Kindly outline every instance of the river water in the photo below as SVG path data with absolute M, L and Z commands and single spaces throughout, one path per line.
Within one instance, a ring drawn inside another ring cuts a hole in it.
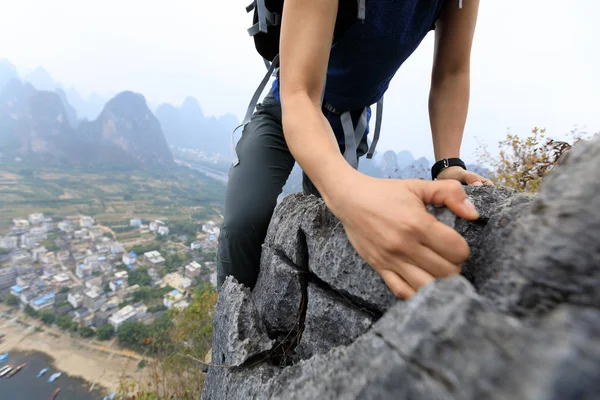
M 200 165 L 194 164 L 190 164 L 191 168 L 196 170 L 211 178 L 226 184 L 228 180 L 228 174 L 222 171 L 221 171 Z
M 65 373 L 52 383 L 48 382 L 49 377 L 57 370 L 50 364 L 51 358 L 42 353 L 33 352 L 27 353 L 22 353 L 10 352 L 8 358 L 0 367 L 10 364 L 17 366 L 27 361 L 27 365 L 21 369 L 18 373 L 9 378 L 4 377 L 0 378 L 0 400 L 48 400 L 58 386 L 61 390 L 55 400 L 102 400 L 105 394 L 95 389 L 93 393 L 89 393 L 90 384 L 79 378 L 68 377 Z M 50 368 L 42 377 L 37 378 L 37 375 L 42 368 Z

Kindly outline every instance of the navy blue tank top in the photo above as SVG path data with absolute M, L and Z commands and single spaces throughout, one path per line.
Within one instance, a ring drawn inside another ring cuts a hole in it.
M 327 108 L 324 112 L 331 125 L 339 143 L 343 144 L 344 136 L 339 116 L 340 112 L 351 111 L 355 125 L 364 108 L 376 103 L 385 93 L 392 79 L 400 67 L 416 49 L 434 25 L 439 16 L 444 0 L 366 0 L 366 16 L 364 21 L 357 20 L 331 48 L 324 98 Z M 275 78 L 272 88 L 275 97 L 279 102 L 279 79 Z M 370 117 L 370 109 L 367 115 Z

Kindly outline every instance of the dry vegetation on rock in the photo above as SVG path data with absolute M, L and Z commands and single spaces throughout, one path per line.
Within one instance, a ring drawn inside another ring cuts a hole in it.
M 492 156 L 485 146 L 479 147 L 479 161 L 483 164 L 491 166 L 491 179 L 497 186 L 504 186 L 522 192 L 534 193 L 539 191 L 541 183 L 557 164 L 562 156 L 578 143 L 590 139 L 590 135 L 575 128 L 570 133 L 570 138 L 569 142 L 546 137 L 546 129 L 534 127 L 529 135 L 523 138 L 513 133 L 508 133 L 506 139 L 499 142 L 499 156 Z

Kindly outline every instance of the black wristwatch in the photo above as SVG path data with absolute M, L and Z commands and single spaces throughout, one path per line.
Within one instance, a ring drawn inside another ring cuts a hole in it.
M 455 166 L 459 166 L 465 170 L 467 170 L 465 163 L 459 158 L 445 158 L 438 161 L 432 166 L 431 170 L 432 180 L 435 180 L 440 173 L 444 170 L 449 167 Z

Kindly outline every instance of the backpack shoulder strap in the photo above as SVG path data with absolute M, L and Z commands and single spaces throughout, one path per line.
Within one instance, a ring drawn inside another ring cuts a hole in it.
M 345 159 L 354 169 L 358 169 L 358 164 L 357 149 L 367 128 L 367 108 L 364 108 L 355 127 L 353 125 L 351 114 L 349 111 L 342 113 L 340 117 L 344 134 L 345 149 L 343 155 Z
M 366 0 L 357 0 L 358 2 L 358 19 L 362 21 L 364 21 L 366 16 L 366 6 L 365 4 Z
M 268 26 L 276 26 L 280 25 L 281 21 L 281 14 L 274 12 L 269 11 L 266 6 L 266 0 L 256 0 L 245 9 L 249 12 L 255 9 L 257 10 L 258 22 L 248 29 L 249 36 L 254 36 L 260 32 L 263 33 L 268 33 Z
M 235 148 L 235 132 L 240 128 L 246 125 L 251 119 L 257 104 L 270 78 L 279 64 L 279 55 L 277 55 L 270 64 L 268 69 L 266 73 L 252 97 L 248 106 L 244 119 L 241 124 L 234 129 L 232 133 L 232 144 L 233 166 L 237 165 L 239 162 Z
M 381 127 L 383 111 L 383 96 L 377 103 L 375 129 L 372 143 L 367 154 L 367 159 L 372 159 L 380 136 Z

